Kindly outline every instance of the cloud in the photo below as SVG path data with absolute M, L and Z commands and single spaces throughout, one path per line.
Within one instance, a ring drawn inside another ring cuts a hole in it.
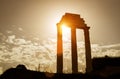
M 20 64 L 24 64 L 26 65 L 28 69 L 35 70 L 51 72 L 56 72 L 56 61 L 57 47 L 56 39 L 51 39 L 45 40 L 41 42 L 32 42 L 31 40 L 27 40 L 22 38 L 16 38 L 16 36 L 14 35 L 10 35 L 9 37 L 8 35 L 6 42 L 8 43 L 7 45 L 1 44 L 0 47 L 0 63 L 3 62 L 7 64 L 8 62 L 12 64 L 15 63 L 16 63 L 16 66 L 19 62 Z M 120 56 L 120 51 L 119 46 L 120 48 L 120 44 L 118 44 L 102 46 L 98 44 L 91 44 L 92 52 L 92 58 L 95 57 L 102 57 L 106 55 L 111 56 Z M 64 46 L 63 56 L 64 54 L 64 67 L 63 71 L 64 73 L 68 73 L 72 72 L 71 69 L 71 43 L 69 42 L 65 42 L 63 48 Z M 84 42 L 77 42 L 78 48 L 77 47 L 78 53 L 78 65 L 79 72 L 85 72 L 85 46 Z M 14 45 L 13 47 L 9 48 L 7 47 L 10 45 Z M 4 67 L 0 65 L 3 69 L 4 69 Z M 8 50 L 11 49 L 11 51 Z
M 3 43 L 6 39 L 7 38 L 4 34 L 0 32 L 0 43 Z
M 14 43 L 15 35 L 12 35 L 7 37 L 9 38 L 6 40 L 6 42 L 11 44 Z
M 19 31 L 23 31 L 23 30 L 20 26 L 18 29 Z

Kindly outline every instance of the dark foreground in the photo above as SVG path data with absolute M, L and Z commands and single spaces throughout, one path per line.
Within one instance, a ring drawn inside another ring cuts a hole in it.
M 77 74 L 60 74 L 46 73 L 34 71 L 21 69 L 13 68 L 10 69 L 4 72 L 5 73 L 1 75 L 0 78 L 1 79 L 120 79 L 120 73 L 110 74 L 106 74 L 102 73 L 104 74 L 100 73 L 98 75 L 97 71 L 96 73 L 92 72 L 87 74 L 79 74 L 81 73 Z
M 50 73 L 40 72 L 28 70 L 26 68 L 24 65 L 19 65 L 15 68 L 11 68 L 5 71 L 0 77 L 0 79 L 120 79 L 120 58 L 112 58 L 106 57 L 108 58 L 97 58 L 93 59 L 93 71 L 89 73 L 81 74 L 83 73 L 73 74 L 64 74 L 60 73 L 62 74 L 54 73 L 56 74 Z

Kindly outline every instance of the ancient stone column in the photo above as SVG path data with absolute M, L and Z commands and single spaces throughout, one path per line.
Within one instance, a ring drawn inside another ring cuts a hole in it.
M 91 48 L 89 34 L 89 28 L 91 27 L 86 27 L 85 29 L 84 27 L 84 31 L 85 43 L 85 49 L 86 63 L 86 72 L 91 72 L 92 70 L 92 65 L 91 52 Z
M 88 25 L 86 25 L 84 20 L 82 19 L 84 18 L 80 18 L 80 15 L 76 14 L 66 13 L 62 18 L 58 24 L 57 25 L 57 73 L 62 73 L 63 67 L 63 50 L 62 35 L 62 29 L 61 24 L 65 24 L 64 23 L 68 25 L 71 29 L 71 48 L 72 52 L 71 55 L 72 53 L 71 59 L 72 57 L 72 72 L 74 73 L 78 73 L 78 63 L 77 48 L 76 33 L 76 29 L 82 29 L 84 30 L 85 44 L 85 48 L 86 64 L 86 72 L 91 72 L 92 70 L 92 66 L 91 51 L 90 41 L 89 34 L 89 28 L 91 28 L 86 26 Z
M 71 29 L 71 46 L 72 54 L 71 52 L 72 58 L 72 73 L 78 73 L 78 61 L 76 60 L 78 60 L 77 56 L 78 58 L 77 53 L 77 47 L 76 34 L 76 28 L 74 27 L 72 28 Z
M 57 27 L 57 73 L 62 73 L 63 67 L 63 48 L 62 35 L 62 28 L 58 22 Z

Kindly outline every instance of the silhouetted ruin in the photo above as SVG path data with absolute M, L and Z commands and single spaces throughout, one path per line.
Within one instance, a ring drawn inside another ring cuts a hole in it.
M 120 79 L 120 57 L 111 57 L 107 56 L 98 58 L 95 58 L 91 59 L 91 50 L 89 34 L 89 27 L 85 24 L 83 19 L 79 17 L 81 16 L 77 14 L 66 13 L 62 18 L 60 22 L 57 25 L 57 58 L 57 73 L 39 72 L 40 68 L 40 64 L 38 65 L 38 69 L 36 69 L 37 71 L 28 70 L 25 66 L 25 65 L 20 64 L 15 68 L 11 68 L 7 70 L 1 75 L 0 74 L 0 79 Z M 64 24 L 64 23 L 70 27 L 71 29 L 71 43 L 72 59 L 72 72 L 74 73 L 69 74 L 65 74 L 62 72 L 63 66 L 63 52 L 62 33 L 62 29 L 61 25 Z M 85 46 L 86 64 L 86 73 L 78 73 L 77 51 L 76 34 L 76 29 L 80 29 L 84 30 L 85 42 Z
M 57 22 L 57 34 L 58 32 L 57 37 L 57 73 L 62 73 L 63 65 L 63 49 L 62 34 L 62 24 L 65 24 L 71 28 L 71 41 L 72 45 L 71 43 L 72 58 L 72 72 L 74 73 L 78 73 L 78 62 L 77 59 L 78 61 L 77 50 L 76 33 L 76 29 L 82 29 L 84 30 L 85 42 L 85 47 L 86 63 L 86 72 L 90 72 L 92 71 L 92 67 L 91 52 L 90 40 L 89 35 L 89 28 L 91 28 L 87 26 L 84 21 L 83 18 L 80 18 L 80 15 L 76 14 L 66 13 L 62 18 L 58 24 Z

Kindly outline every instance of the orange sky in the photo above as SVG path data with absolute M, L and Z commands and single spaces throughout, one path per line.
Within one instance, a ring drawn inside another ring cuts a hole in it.
M 109 44 L 116 43 L 120 43 L 120 35 L 119 37 L 120 25 L 120 1 L 118 0 L 28 0 L 18 0 L 20 1 L 14 0 L 0 0 L 0 32 L 2 32 L 7 29 L 14 25 L 15 26 L 17 26 L 22 27 L 25 32 L 25 35 L 28 36 L 36 36 L 40 38 L 41 39 L 46 39 L 49 37 L 56 37 L 56 23 L 59 22 L 60 19 L 66 12 L 80 14 L 82 18 L 84 18 L 87 25 L 91 27 L 90 31 L 91 37 L 91 41 L 92 43 Z

